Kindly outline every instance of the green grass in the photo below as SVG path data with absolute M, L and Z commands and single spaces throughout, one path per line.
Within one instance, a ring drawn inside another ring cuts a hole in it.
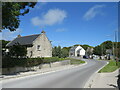
M 43 62 L 46 63 L 55 62 L 65 60 L 67 58 L 63 58 L 53 57 L 47 57 L 43 59 Z
M 69 58 L 65 58 L 68 60 L 70 60 L 71 64 L 72 65 L 76 65 L 85 63 L 86 62 L 78 59 Z
M 44 62 L 46 63 L 59 61 L 70 60 L 72 66 L 73 64 L 76 65 L 81 64 L 86 62 L 78 59 L 68 58 L 61 58 L 55 57 L 51 57 L 49 58 L 44 58 Z
M 118 66 L 116 66 L 116 62 L 112 60 L 110 60 L 108 65 L 107 65 L 99 71 L 99 73 L 106 72 L 112 72 L 118 69 L 119 68 L 120 68 L 120 61 Z

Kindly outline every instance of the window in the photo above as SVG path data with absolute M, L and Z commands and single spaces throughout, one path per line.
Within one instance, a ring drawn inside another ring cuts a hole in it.
M 32 57 L 32 53 L 33 54 L 31 50 L 30 52 L 30 57 Z
M 42 49 L 39 48 L 41 48 L 39 44 L 37 47 L 38 52 L 39 51 Z

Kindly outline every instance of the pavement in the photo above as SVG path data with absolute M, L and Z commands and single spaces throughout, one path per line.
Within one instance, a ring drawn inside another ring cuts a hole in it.
M 40 75 L 45 74 L 46 74 L 58 71 L 60 71 L 73 68 L 80 66 L 86 65 L 87 63 L 86 61 L 85 63 L 77 65 L 72 65 L 68 64 L 70 65 L 65 65 L 59 66 L 48 68 L 44 68 L 33 71 L 20 72 L 20 73 L 9 75 L 1 75 L 0 77 L 0 81 L 7 80 L 5 79 L 10 79 L 22 77 L 33 75 L 40 74 L 38 75 L 42 74 Z
M 116 70 L 116 71 L 109 73 L 96 73 L 96 74 L 91 84 L 91 88 L 117 88 L 117 79 L 119 78 L 115 77 L 118 75 L 119 70 Z
M 80 66 L 82 65 L 78 66 L 72 67 L 68 69 L 63 69 L 56 71 L 54 71 L 50 73 L 49 72 L 44 74 L 39 74 L 29 75 L 24 77 L 14 78 L 2 80 L 2 82 L 1 81 L 0 83 L 2 83 L 2 89 L 3 88 L 83 88 L 86 83 L 92 75 L 107 63 L 106 61 L 89 60 L 84 60 L 88 63 L 87 64 Z
M 0 77 L 0 81 L 3 80 L 16 78 L 28 76 L 32 75 L 41 74 L 45 74 L 54 72 L 63 70 L 75 67 L 75 65 L 65 65 L 63 66 L 56 67 L 50 68 L 46 68 L 40 69 L 36 71 L 35 71 L 21 72 L 16 74 L 8 75 L 3 75 Z M 80 64 L 83 65 L 85 64 Z

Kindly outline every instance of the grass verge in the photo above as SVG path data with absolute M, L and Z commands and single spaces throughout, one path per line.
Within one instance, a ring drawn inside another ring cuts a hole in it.
M 71 65 L 76 65 L 85 63 L 86 62 L 78 59 L 68 58 L 66 58 L 66 59 L 71 61 Z
M 112 60 L 110 60 L 109 63 L 110 64 L 108 64 L 97 73 L 110 72 L 112 72 L 118 69 L 119 67 L 120 69 L 120 63 L 119 61 L 118 66 L 116 66 L 116 62 Z

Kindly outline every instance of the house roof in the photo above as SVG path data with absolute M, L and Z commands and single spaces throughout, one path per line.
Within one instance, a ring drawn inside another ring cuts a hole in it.
M 74 46 L 70 49 L 74 50 L 79 46 Z
M 21 45 L 32 45 L 33 41 L 41 34 L 35 34 L 37 35 L 32 35 L 19 37 L 16 38 L 12 41 L 6 45 L 7 47 L 12 46 L 16 43 L 19 43 Z
M 74 46 L 70 48 L 70 51 L 74 51 L 77 47 L 81 47 L 82 48 L 80 45 L 78 46 Z M 80 48 L 79 50 L 81 50 Z

